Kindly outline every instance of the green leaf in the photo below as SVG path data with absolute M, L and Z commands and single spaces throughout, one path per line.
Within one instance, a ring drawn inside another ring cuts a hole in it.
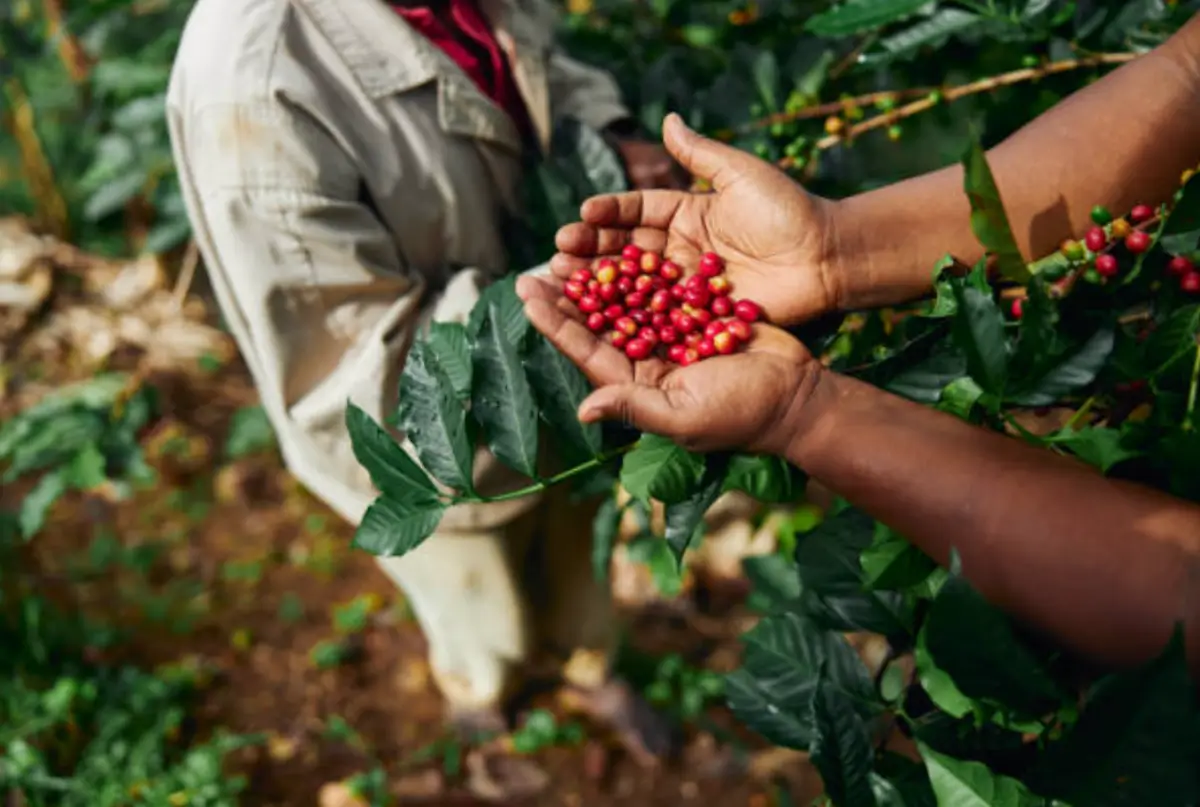
M 1094 380 L 1112 353 L 1115 342 L 1115 330 L 1109 325 L 1097 331 L 1075 351 L 1065 357 L 1039 378 L 1024 386 L 1024 390 L 1008 397 L 1011 402 L 1024 406 L 1046 406 L 1056 402 L 1064 396 L 1089 384 Z
M 835 807 L 875 807 L 876 803 L 871 780 L 873 765 L 873 750 L 866 726 L 845 694 L 819 677 L 817 684 L 813 689 L 810 707 L 813 718 L 813 734 L 810 746 L 810 759 L 819 772 L 827 795 Z
M 379 557 L 400 557 L 419 546 L 435 531 L 445 511 L 445 506 L 439 503 L 428 507 L 415 507 L 380 496 L 367 510 L 355 533 L 352 546 Z
M 258 404 L 239 408 L 233 415 L 224 449 L 226 457 L 233 459 L 268 450 L 275 446 L 276 438 L 272 425 L 265 409 Z
M 165 253 L 186 241 L 192 233 L 191 221 L 184 216 L 180 216 L 158 222 L 148 233 L 142 248 L 143 254 L 158 255 Z
M 847 696 L 847 700 L 862 718 L 871 719 L 880 708 L 873 683 L 862 661 L 842 636 L 823 630 L 805 616 L 791 611 L 774 614 L 762 620 L 743 637 L 745 648 L 741 667 L 726 677 L 728 705 L 745 725 L 777 745 L 806 751 L 812 739 L 814 726 L 812 707 L 813 694 L 823 669 L 827 686 L 835 687 Z
M 473 357 L 475 383 L 472 393 L 472 414 L 482 427 L 484 436 L 491 451 L 504 464 L 532 478 L 537 478 L 538 442 L 538 412 L 533 393 L 518 354 L 517 344 L 511 341 L 504 327 L 504 310 L 501 303 L 493 301 L 476 342 Z
M 1196 761 L 1200 743 L 1195 687 L 1188 669 L 1182 632 L 1177 629 L 1167 647 L 1157 658 L 1139 668 L 1105 677 L 1090 693 L 1078 722 L 1062 739 L 1049 745 L 1028 780 L 1037 790 L 1076 805 L 1092 807 L 1130 807 L 1153 804 L 1157 807 L 1183 807 L 1197 803 Z
M 879 65 L 898 59 L 910 57 L 925 47 L 940 48 L 952 36 L 981 26 L 985 19 L 976 14 L 958 8 L 942 8 L 929 17 L 879 41 L 878 51 L 863 55 L 862 64 Z
M 766 455 L 735 454 L 730 461 L 724 485 L 724 491 L 741 491 L 761 502 L 772 504 L 794 503 L 802 494 L 807 477 L 804 473 L 779 457 Z
M 923 743 L 919 743 L 920 754 L 924 760 L 939 807 L 1033 807 L 1042 803 L 1017 780 L 994 773 L 981 763 L 954 759 L 936 752 Z
M 918 634 L 914 650 L 914 660 L 918 680 L 932 702 L 944 712 L 955 718 L 961 718 L 973 712 L 976 708 L 974 702 L 959 689 L 949 674 L 938 666 L 930 654 L 927 645 L 927 631 L 924 625 Z
M 665 508 L 665 540 L 677 562 L 681 563 L 684 554 L 703 527 L 705 514 L 722 493 L 727 466 L 720 455 L 709 455 L 698 484 L 689 497 L 679 502 L 667 504 Z
M 1169 214 L 1161 232 L 1159 243 L 1168 252 L 1173 255 L 1188 255 L 1194 252 L 1200 244 L 1200 180 L 1193 176 L 1182 188 L 1180 197 Z
M 1066 429 L 1044 438 L 1044 442 L 1067 448 L 1081 460 L 1106 473 L 1115 465 L 1123 461 L 1143 455 L 1145 451 L 1129 446 L 1123 445 L 1124 436 L 1120 430 L 1105 427 L 1087 426 L 1077 430 Z
M 1000 194 L 981 144 L 976 137 L 961 160 L 964 170 L 964 187 L 971 205 L 971 227 L 976 237 L 987 252 L 995 258 L 998 270 L 1007 279 L 1022 284 L 1029 283 L 1030 273 L 1018 247 L 1005 211 Z
M 864 585 L 870 589 L 899 590 L 909 588 L 922 582 L 937 568 L 937 564 L 926 554 L 889 528 L 879 524 L 882 529 L 877 528 L 874 541 L 860 553 L 860 562 L 864 575 Z
M 978 404 L 984 393 L 983 389 L 970 377 L 963 377 L 952 382 L 943 389 L 937 404 L 937 409 L 952 414 L 963 419 L 969 419 L 974 408 Z
M 621 468 L 620 479 L 622 486 L 633 496 L 643 501 L 656 499 L 666 504 L 679 504 L 694 496 L 705 469 L 704 457 L 687 451 L 667 438 L 651 434 L 644 434 L 639 440 L 635 448 L 625 455 Z
M 63 469 L 65 476 L 64 480 L 68 487 L 81 490 L 90 490 L 102 485 L 108 478 L 106 472 L 107 460 L 97 445 L 93 443 L 82 448 Z
M 751 607 L 763 612 L 769 611 L 800 596 L 801 590 L 798 572 L 793 562 L 777 553 L 749 556 L 742 559 L 742 569 L 747 579 L 751 584 L 751 590 L 747 604 Z
M 597 581 L 605 582 L 608 578 L 612 557 L 617 541 L 623 509 L 617 505 L 616 499 L 610 496 L 601 503 L 593 519 L 592 528 L 593 535 L 592 550 L 593 573 Z
M 804 609 L 817 621 L 832 630 L 854 631 L 861 630 L 892 636 L 904 635 L 912 628 L 912 611 L 901 595 L 891 592 L 867 590 L 859 555 L 874 542 L 875 520 L 854 508 L 846 508 L 826 520 L 801 538 L 795 556 L 803 591 L 801 597 Z
M 525 370 L 535 395 L 541 417 L 553 431 L 564 458 L 574 463 L 580 463 L 600 455 L 603 449 L 603 433 L 599 423 L 584 424 L 578 418 L 579 405 L 592 392 L 592 387 L 578 367 L 539 334 L 530 336 L 530 346 L 524 361 Z
M 986 601 L 961 574 L 952 573 L 934 599 L 923 627 L 928 650 L 935 663 L 949 674 L 959 689 L 970 698 L 1002 704 L 1033 718 L 1061 706 L 1064 695 L 1041 663 L 1016 635 L 1007 616 Z
M 685 42 L 693 47 L 700 48 L 710 48 L 715 46 L 719 40 L 719 33 L 717 29 L 711 26 L 701 25 L 685 25 L 679 31 Z
M 470 339 L 465 326 L 455 322 L 432 322 L 426 342 L 428 351 L 430 350 L 445 373 L 454 391 L 455 396 L 463 403 L 471 399 L 472 373 Z
M 518 275 L 510 274 L 495 281 L 484 288 L 479 299 L 473 307 L 468 319 L 467 330 L 470 337 L 474 339 L 478 338 L 489 316 L 493 305 L 498 309 L 497 319 L 501 324 L 508 344 L 520 346 L 530 330 L 530 324 L 524 312 L 524 304 L 516 294 L 515 287 Z
M 877 28 L 899 21 L 916 13 L 927 4 L 928 0 L 847 0 L 838 6 L 810 17 L 805 26 L 806 30 L 821 37 L 839 37 L 851 35 Z
M 960 279 L 952 279 L 952 283 L 958 307 L 952 326 L 955 342 L 965 355 L 969 374 L 985 392 L 997 396 L 1002 394 L 1007 378 L 1009 358 L 1009 347 L 1005 331 L 1003 315 L 992 297 Z
M 415 507 L 428 507 L 437 503 L 437 489 L 424 471 L 409 455 L 396 440 L 364 411 L 352 402 L 348 402 L 345 417 L 353 451 L 358 462 L 365 468 L 378 491 L 391 500 Z
M 1183 357 L 1192 355 L 1197 347 L 1196 336 L 1200 328 L 1200 305 L 1187 305 L 1172 311 L 1165 320 L 1158 324 L 1145 343 L 1145 372 L 1151 377 L 1159 375 L 1169 370 Z
M 1024 301 L 1018 336 L 1011 363 L 1011 377 L 1022 380 L 1029 374 L 1040 374 L 1045 371 L 1046 357 L 1053 356 L 1058 342 L 1058 325 L 1059 319 L 1057 307 L 1047 292 L 1045 281 L 1039 277 L 1034 277 L 1027 287 L 1028 298 Z
M 474 447 L 467 427 L 466 410 L 456 397 L 452 382 L 425 341 L 414 342 L 407 356 L 400 382 L 398 424 L 412 443 L 418 458 L 425 469 L 437 479 L 452 489 L 470 492 L 473 488 Z
M 779 68 L 778 63 L 773 52 L 767 49 L 761 49 L 755 59 L 752 67 L 755 84 L 760 97 L 768 112 L 774 113 L 779 111 L 779 103 L 777 90 L 779 82 Z
M 51 507 L 67 490 L 66 476 L 64 470 L 60 468 L 48 472 L 41 477 L 37 483 L 21 500 L 18 516 L 18 523 L 22 537 L 27 541 L 41 530 Z
M 86 221 L 93 222 L 99 221 L 119 211 L 145 188 L 148 178 L 145 170 L 138 168 L 126 173 L 104 185 L 88 198 L 83 208 L 83 216 Z
M 962 352 L 952 345 L 943 345 L 931 355 L 923 361 L 897 374 L 883 385 L 885 389 L 895 394 L 920 403 L 932 404 L 937 402 L 947 387 L 959 379 L 966 377 L 968 371 L 966 358 Z

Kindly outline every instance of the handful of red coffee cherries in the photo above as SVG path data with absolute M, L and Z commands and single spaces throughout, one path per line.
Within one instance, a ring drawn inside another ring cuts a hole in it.
M 752 324 L 761 318 L 761 307 L 749 300 L 736 300 L 731 296 L 732 284 L 724 274 L 724 259 L 709 251 L 701 256 L 696 273 L 686 277 L 680 266 L 659 253 L 628 244 L 619 259 L 602 258 L 591 269 L 577 269 L 564 286 L 564 293 L 586 316 L 587 327 L 624 351 L 633 362 L 657 356 L 684 367 L 715 355 L 730 355 L 752 339 Z

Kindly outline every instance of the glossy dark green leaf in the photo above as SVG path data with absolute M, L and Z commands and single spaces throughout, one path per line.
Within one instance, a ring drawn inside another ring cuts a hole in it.
M 1017 245 L 997 186 L 981 144 L 976 138 L 971 144 L 961 161 L 964 169 L 964 187 L 971 205 L 971 227 L 976 237 L 988 253 L 994 257 L 998 269 L 1003 276 L 1014 282 L 1025 284 L 1030 280 L 1030 273 Z
M 968 371 L 967 361 L 963 352 L 951 345 L 941 345 L 939 349 L 923 361 L 899 373 L 882 385 L 890 392 L 920 403 L 933 404 L 939 400 L 945 388 L 959 379 L 965 377 Z
M 1017 637 L 1007 616 L 990 604 L 959 574 L 952 573 L 935 597 L 924 624 L 926 646 L 934 662 L 951 677 L 958 688 L 969 697 L 1004 704 L 1029 716 L 1039 716 L 1060 706 L 1065 695 L 1034 653 Z
M 367 471 L 373 483 L 380 493 L 395 501 L 418 506 L 431 506 L 437 502 L 437 488 L 422 469 L 391 435 L 355 404 L 348 401 L 345 418 L 353 450 L 357 460 Z
M 825 37 L 842 37 L 870 30 L 894 23 L 913 15 L 927 5 L 927 0 L 846 0 L 833 8 L 810 17 L 805 27 L 811 33 Z
M 1197 348 L 1197 335 L 1200 330 L 1200 305 L 1189 305 L 1174 309 L 1151 333 L 1145 344 L 1145 371 L 1149 378 L 1164 373 L 1183 358 L 1192 356 Z
M 800 613 L 785 611 L 765 618 L 743 637 L 745 648 L 741 667 L 726 677 L 726 690 L 729 706 L 744 724 L 772 742 L 790 748 L 807 750 L 813 735 L 812 697 L 823 668 L 828 684 L 841 690 L 862 718 L 870 719 L 880 708 L 873 683 L 859 657 L 842 636 L 824 630 Z
M 511 333 L 505 329 L 505 308 L 502 302 L 493 300 L 477 337 L 473 352 L 473 382 L 471 414 L 481 427 L 484 439 L 494 456 L 507 466 L 531 478 L 536 478 L 538 455 L 538 409 L 518 351 L 518 344 L 511 339 Z
M 795 557 L 801 580 L 803 608 L 816 620 L 829 629 L 849 631 L 862 630 L 893 636 L 903 635 L 912 629 L 912 611 L 902 595 L 893 592 L 868 590 L 859 556 L 874 542 L 875 521 L 860 511 L 848 508 L 826 519 L 813 530 L 800 538 Z
M 352 546 L 379 557 L 397 557 L 402 556 L 419 546 L 435 531 L 445 511 L 445 507 L 441 504 L 425 507 L 415 507 L 380 496 L 367 510 L 355 533 Z
M 940 48 L 953 36 L 980 27 L 984 20 L 982 16 L 957 8 L 941 8 L 928 18 L 917 22 L 894 34 L 889 35 L 881 39 L 875 49 L 864 55 L 863 63 L 871 65 L 883 64 L 897 59 L 911 57 L 923 48 L 929 47 Z
M 1163 653 L 1144 666 L 1104 678 L 1088 696 L 1078 723 L 1060 740 L 1051 744 L 1028 780 L 1039 791 L 1073 804 L 1100 807 L 1130 807 L 1153 804 L 1157 807 L 1183 807 L 1197 803 L 1196 761 L 1200 752 L 1200 714 L 1197 709 L 1195 685 L 1189 673 L 1181 631 L 1177 631 Z
M 665 508 L 665 540 L 677 562 L 682 562 L 683 555 L 703 528 L 705 515 L 720 496 L 723 488 L 727 464 L 721 455 L 708 455 L 702 475 L 690 496 L 680 502 L 667 504 Z
M 466 327 L 460 323 L 450 322 L 432 322 L 427 340 L 428 349 L 432 351 L 450 381 L 456 396 L 461 401 L 469 401 L 471 396 L 472 371 L 470 341 Z
M 455 395 L 452 382 L 424 342 L 416 341 L 409 350 L 401 378 L 397 422 L 414 446 L 418 458 L 425 469 L 445 485 L 459 491 L 471 491 L 474 456 L 474 446 L 468 431 L 466 410 Z
M 958 308 L 952 326 L 955 342 L 966 358 L 967 367 L 970 375 L 987 394 L 1001 395 L 1007 382 L 1010 352 L 1004 325 L 1003 315 L 991 295 L 982 292 L 967 282 L 957 279 L 952 281 Z
M 834 807 L 877 807 L 872 785 L 873 751 L 866 725 L 845 693 L 833 686 L 827 685 L 823 676 L 819 676 L 817 684 L 813 689 L 810 707 L 813 718 L 813 734 L 809 749 L 811 761 L 820 773 L 825 792 Z
M 1023 385 L 1024 389 L 1008 397 L 1012 402 L 1024 406 L 1047 406 L 1091 383 L 1103 367 L 1112 353 L 1115 342 L 1115 330 L 1110 327 L 1102 327 L 1076 350 L 1063 357 L 1040 377 Z
M 939 753 L 921 743 L 920 751 L 940 807 L 1037 807 L 1044 803 L 1031 793 L 1020 781 L 994 773 L 981 763 L 956 759 Z
M 624 457 L 621 468 L 620 478 L 622 486 L 634 497 L 644 501 L 655 499 L 666 504 L 674 504 L 686 501 L 694 496 L 705 468 L 704 457 L 688 451 L 666 438 L 651 434 L 643 434 L 635 448 Z
M 1180 197 L 1172 209 L 1163 227 L 1159 243 L 1168 253 L 1189 255 L 1200 246 L 1200 179 L 1194 176 L 1182 187 Z
M 612 558 L 616 546 L 623 509 L 617 505 L 616 499 L 610 496 L 601 503 L 593 519 L 592 528 L 593 539 L 592 546 L 592 559 L 594 576 L 599 581 L 607 581 Z
M 943 389 L 936 406 L 938 410 L 952 414 L 960 418 L 969 420 L 976 407 L 984 396 L 984 391 L 973 378 L 963 377 L 952 382 Z
M 926 554 L 890 529 L 885 527 L 877 530 L 873 542 L 860 553 L 860 562 L 864 575 L 863 582 L 868 588 L 886 590 L 900 590 L 914 586 L 927 578 L 937 567 L 936 563 Z
M 509 274 L 495 281 L 484 288 L 479 299 L 473 307 L 469 316 L 467 327 L 468 335 L 473 339 L 477 339 L 490 315 L 493 305 L 497 310 L 497 321 L 501 323 L 507 342 L 513 345 L 521 345 L 531 327 L 524 311 L 524 304 L 517 295 L 515 289 L 518 274 Z
M 1086 426 L 1077 430 L 1064 430 L 1045 438 L 1045 442 L 1050 443 L 1070 451 L 1083 461 L 1106 473 L 1116 464 L 1142 455 L 1145 451 L 1125 444 L 1125 438 L 1122 432 L 1113 428 L 1093 426 Z
M 801 593 L 799 574 L 793 561 L 777 553 L 745 557 L 742 561 L 742 569 L 747 579 L 751 584 L 751 591 L 746 603 L 751 607 L 764 612 L 796 599 Z
M 1011 362 L 1011 376 L 1019 383 L 1031 374 L 1041 375 L 1045 370 L 1046 356 L 1053 356 L 1057 345 L 1059 317 L 1057 307 L 1047 292 L 1045 282 L 1038 277 L 1030 282 L 1027 288 L 1028 297 L 1023 304 L 1017 339 Z
M 592 387 L 577 366 L 539 334 L 531 335 L 524 362 L 527 376 L 534 392 L 542 420 L 552 429 L 555 436 L 555 445 L 564 459 L 577 464 L 596 457 L 603 452 L 603 435 L 600 423 L 583 424 L 578 418 L 578 407 L 592 391 Z
M 725 482 L 725 491 L 741 491 L 761 502 L 772 504 L 792 503 L 803 494 L 807 477 L 804 473 L 779 457 L 764 455 L 735 454 L 730 460 Z

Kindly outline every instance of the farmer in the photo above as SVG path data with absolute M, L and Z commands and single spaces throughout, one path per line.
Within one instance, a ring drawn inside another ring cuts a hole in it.
M 554 125 L 570 116 L 613 139 L 635 188 L 681 186 L 682 172 L 658 143 L 641 140 L 612 78 L 557 51 L 549 3 L 526 0 L 457 0 L 395 4 L 374 0 L 199 0 L 189 16 L 167 94 L 169 126 L 184 199 L 223 314 L 254 379 L 290 470 L 307 488 L 355 525 L 377 493 L 352 453 L 344 422 L 348 397 L 381 422 L 396 406 L 397 379 L 414 330 L 429 320 L 464 322 L 483 285 L 508 269 L 502 238 L 507 220 L 519 213 L 518 193 L 525 160 L 545 152 Z M 380 563 L 409 598 L 428 642 L 431 670 L 457 727 L 496 730 L 516 671 L 546 650 L 595 718 L 608 721 L 641 753 L 662 750 L 661 725 L 609 669 L 615 622 L 607 589 L 592 581 L 590 513 L 564 501 L 529 498 L 496 505 L 452 507 L 433 537 L 409 556 Z M 485 493 L 514 489 L 524 483 L 480 450 L 476 486 Z
M 518 287 L 532 323 L 583 368 L 598 389 L 579 407 L 584 422 L 618 418 L 699 451 L 737 448 L 783 456 L 835 493 L 893 527 L 942 564 L 956 547 L 965 573 L 988 599 L 1084 655 L 1114 666 L 1143 662 L 1162 651 L 1177 620 L 1185 622 L 1192 665 L 1200 677 L 1200 507 L 1148 488 L 1107 478 L 1082 463 L 1030 446 L 827 370 L 796 340 L 776 327 L 761 324 L 748 351 L 671 371 L 640 363 L 636 372 L 626 357 L 563 312 L 560 293 L 545 281 L 522 277 Z M 651 190 L 590 199 L 583 207 L 583 222 L 561 229 L 552 266 L 557 276 L 631 241 L 635 227 L 639 245 L 694 264 L 700 250 L 726 255 L 729 276 L 742 296 L 760 301 L 772 323 L 782 327 L 827 311 L 896 304 L 931 291 L 932 265 L 947 251 L 972 264 L 982 253 L 971 232 L 960 167 L 949 168 L 835 203 L 814 197 L 767 163 L 693 133 L 674 115 L 664 127 L 666 146 L 691 173 L 713 181 L 714 194 Z M 1092 203 L 1128 210 L 1137 201 L 1170 199 L 1182 171 L 1200 162 L 1200 18 L 1195 18 L 1165 44 L 1064 101 L 989 152 L 990 162 L 1023 251 L 1041 255 L 1085 228 Z

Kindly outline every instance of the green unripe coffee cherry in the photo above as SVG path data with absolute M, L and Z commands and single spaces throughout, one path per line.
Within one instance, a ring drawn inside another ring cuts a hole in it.
M 903 129 L 900 125 L 896 124 L 887 128 L 887 135 L 890 140 L 894 142 L 900 140 L 903 135 Z
M 1107 208 L 1101 205 L 1097 205 L 1091 209 L 1091 218 L 1094 223 L 1099 226 L 1105 226 L 1111 223 L 1113 218 Z
M 1103 277 L 1098 273 L 1094 267 L 1089 267 L 1084 273 L 1083 278 L 1087 283 L 1097 285 L 1103 283 Z
M 782 137 L 784 133 L 784 125 L 781 123 L 774 123 L 770 128 L 770 132 L 772 136 L 777 137 Z
M 1031 54 L 1023 57 L 1022 61 L 1022 65 L 1026 68 L 1032 69 L 1037 67 L 1039 63 L 1039 58 Z
M 1085 250 L 1083 246 L 1080 242 L 1073 240 L 1067 240 L 1062 244 L 1061 251 L 1070 261 L 1081 261 L 1085 256 Z
M 929 102 L 936 105 L 944 101 L 944 94 L 939 90 L 933 90 L 928 96 Z
M 755 154 L 761 158 L 767 158 L 769 154 L 769 148 L 767 144 L 763 143 L 757 143 L 754 148 Z

